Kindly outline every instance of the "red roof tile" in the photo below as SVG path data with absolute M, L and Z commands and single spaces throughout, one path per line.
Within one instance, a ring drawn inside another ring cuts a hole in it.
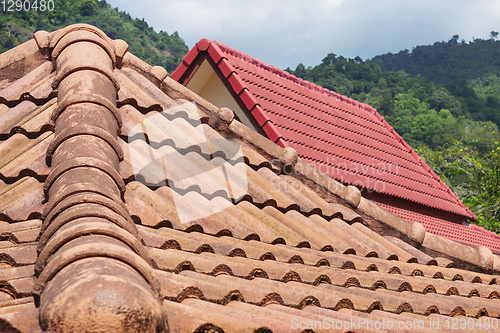
M 500 235 L 473 224 L 459 224 L 435 217 L 429 216 L 405 209 L 395 207 L 377 202 L 377 204 L 386 209 L 410 222 L 419 222 L 425 227 L 427 231 L 440 236 L 462 243 L 472 246 L 476 246 L 478 245 L 487 247 L 496 253 L 500 253 Z
M 300 157 L 323 170 L 329 175 L 341 181 L 441 210 L 474 219 L 476 218 L 418 156 L 413 150 L 372 107 L 310 83 L 226 46 L 203 38 L 189 53 L 184 63 L 189 65 L 197 55 L 206 50 L 236 93 L 264 130 L 271 140 L 296 149 Z M 179 81 L 188 70 L 188 66 L 182 65 L 170 77 Z

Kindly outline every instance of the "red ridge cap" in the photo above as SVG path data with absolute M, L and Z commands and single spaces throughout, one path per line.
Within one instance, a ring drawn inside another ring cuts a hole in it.
M 224 58 L 224 54 L 222 52 L 218 47 L 213 44 L 210 44 L 210 47 L 208 48 L 208 52 L 212 59 L 217 65 L 221 59 Z
M 236 72 L 233 72 L 228 78 L 228 80 L 232 87 L 235 93 L 239 95 L 246 86 L 245 83 L 241 79 Z
M 189 65 L 183 61 L 170 75 L 171 78 L 176 81 L 179 81 L 183 75 L 187 70 L 189 67 Z
M 410 153 L 412 157 L 416 159 L 418 162 L 422 161 L 421 157 L 412 149 L 411 149 Z
M 184 56 L 183 61 L 184 62 L 189 65 L 192 63 L 197 56 L 199 52 L 198 53 L 197 49 L 193 48 Z
M 200 52 L 205 51 L 208 49 L 211 43 L 211 40 L 204 38 L 203 37 L 196 45 L 196 47 Z
M 222 58 L 218 64 L 218 66 L 222 73 L 224 77 L 228 78 L 231 74 L 231 73 L 235 72 L 235 70 L 234 68 L 226 58 Z
M 249 91 L 246 87 L 239 95 L 241 99 L 247 108 L 247 109 L 251 111 L 258 103 L 251 93 Z
M 183 60 L 179 66 L 172 72 L 170 76 L 173 80 L 178 81 L 180 80 L 196 57 L 198 56 L 200 52 L 206 51 L 212 43 L 210 39 L 202 38 L 183 58 Z
M 276 127 L 272 122 L 268 121 L 264 126 L 262 126 L 263 129 L 266 133 L 268 137 L 271 141 L 276 143 L 278 140 L 282 138 L 281 134 L 279 132 Z
M 289 146 L 286 141 L 282 138 L 279 138 L 275 143 L 281 147 L 284 148 Z
M 424 162 L 424 163 L 421 163 L 421 165 L 427 173 L 428 172 L 433 169 L 429 168 L 431 167 L 429 166 Z M 421 161 L 423 162 L 423 160 Z
M 261 105 L 256 105 L 252 111 L 251 110 L 252 115 L 261 127 L 263 127 L 264 126 L 266 122 L 270 121 L 270 119 L 266 113 L 264 112 L 260 106 Z

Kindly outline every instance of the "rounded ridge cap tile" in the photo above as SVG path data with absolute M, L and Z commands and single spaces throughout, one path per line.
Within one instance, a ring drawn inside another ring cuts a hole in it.
M 68 34 L 80 30 L 87 31 L 95 34 L 101 38 L 105 41 L 113 48 L 113 44 L 110 38 L 100 29 L 92 25 L 83 23 L 79 23 L 77 24 L 73 24 L 52 33 L 51 40 L 49 46 L 52 50 L 62 38 Z
M 59 40 L 52 50 L 52 57 L 53 59 L 57 58 L 64 49 L 68 46 L 74 43 L 81 42 L 91 42 L 96 44 L 102 47 L 110 57 L 115 64 L 116 60 L 116 56 L 114 50 L 114 45 L 105 40 L 101 37 L 97 35 L 93 32 L 85 30 L 76 30 L 67 33 Z
M 199 51 L 207 51 L 210 46 L 212 43 L 212 41 L 206 38 L 202 38 L 197 42 L 196 47 L 197 47 Z

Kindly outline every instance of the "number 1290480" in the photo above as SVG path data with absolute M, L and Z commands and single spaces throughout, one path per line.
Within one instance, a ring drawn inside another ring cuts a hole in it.
M 1 9 L 5 12 L 38 11 L 42 12 L 49 11 L 53 11 L 55 7 L 54 0 L 31 0 L 33 1 L 27 0 L 0 0 Z

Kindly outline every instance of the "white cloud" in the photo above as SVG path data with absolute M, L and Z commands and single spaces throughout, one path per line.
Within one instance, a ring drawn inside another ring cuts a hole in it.
M 244 1 L 214 0 L 144 0 L 140 1 L 124 0 L 108 0 L 112 6 L 128 12 L 133 17 L 143 18 L 158 31 L 163 30 L 169 33 L 177 31 L 190 48 L 202 37 L 216 40 L 277 67 L 284 68 L 289 66 L 293 68 L 299 63 L 312 66 L 318 64 L 329 52 L 351 58 L 359 55 L 365 59 L 381 54 L 450 39 L 455 34 L 459 34 L 461 39 L 488 38 L 490 30 L 500 31 L 500 2 L 495 0 L 348 0 L 266 0 Z

